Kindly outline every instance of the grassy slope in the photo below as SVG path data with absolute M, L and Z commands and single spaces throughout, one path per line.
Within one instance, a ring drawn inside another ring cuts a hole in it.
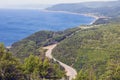
M 81 69 L 85 68 L 89 68 L 90 66 L 94 66 L 95 71 L 98 76 L 104 73 L 105 69 L 107 65 L 107 61 L 108 61 L 114 58 L 120 63 L 120 58 L 119 60 L 120 54 L 120 24 L 110 24 L 106 25 L 102 25 L 96 28 L 89 29 L 83 30 L 80 31 L 76 33 L 72 36 L 64 40 L 54 49 L 53 54 L 56 59 L 58 59 L 63 62 L 74 67 L 79 71 Z

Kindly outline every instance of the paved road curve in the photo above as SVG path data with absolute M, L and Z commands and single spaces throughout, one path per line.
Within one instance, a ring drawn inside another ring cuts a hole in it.
M 77 76 L 77 71 L 73 68 L 61 62 L 53 57 L 51 53 L 52 53 L 52 51 L 57 45 L 58 44 L 54 44 L 46 47 L 43 48 L 48 50 L 46 52 L 46 57 L 47 57 L 54 60 L 55 61 L 59 62 L 61 66 L 65 68 L 66 74 L 68 77 L 69 75 L 69 80 L 73 80 L 71 79 L 75 78 L 76 74 Z

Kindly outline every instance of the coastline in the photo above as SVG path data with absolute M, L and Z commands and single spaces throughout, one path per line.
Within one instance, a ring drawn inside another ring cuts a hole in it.
M 59 11 L 47 10 L 40 10 L 46 12 L 51 12 L 62 13 L 71 14 L 78 15 L 82 15 L 87 17 L 91 17 L 95 19 L 94 21 L 93 19 L 92 23 L 91 21 L 89 25 L 91 25 L 97 21 L 98 19 L 103 18 L 108 18 L 104 16 L 99 16 L 89 13 L 84 13 L 86 14 L 74 12 L 64 11 Z
M 68 12 L 68 11 L 52 11 L 52 10 L 46 10 L 47 9 L 39 10 L 39 11 L 44 11 L 44 12 L 53 12 L 54 13 L 55 12 L 55 13 L 66 13 L 66 14 L 82 15 L 82 16 L 92 17 L 92 18 L 95 18 L 88 25 L 91 25 L 96 22 L 99 18 L 103 18 L 102 16 L 97 16 L 93 14 L 89 14 L 89 13 L 88 14 L 81 14 L 81 13 L 77 13 L 77 12 Z M 11 48 L 11 46 L 6 46 L 7 49 L 10 49 Z M 87 25 L 87 24 L 86 25 Z M 79 26 L 79 25 L 78 25 Z

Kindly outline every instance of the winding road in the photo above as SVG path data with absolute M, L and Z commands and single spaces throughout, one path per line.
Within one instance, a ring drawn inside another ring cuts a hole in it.
M 47 57 L 54 60 L 55 61 L 59 62 L 60 65 L 65 68 L 66 74 L 68 77 L 69 75 L 69 80 L 70 80 L 74 79 L 77 74 L 77 71 L 73 68 L 67 65 L 56 59 L 52 56 L 52 50 L 58 45 L 56 44 L 52 44 L 54 45 L 50 45 L 43 48 L 48 50 L 46 52 L 46 57 Z
M 69 75 L 69 80 L 71 80 L 75 78 L 77 74 L 77 71 L 73 68 L 72 67 L 67 65 L 64 63 L 63 63 L 60 61 L 56 59 L 52 56 L 52 50 L 58 45 L 56 44 L 52 44 L 54 45 L 50 45 L 43 48 L 48 50 L 46 52 L 46 57 L 47 57 L 54 60 L 55 61 L 59 62 L 60 65 L 65 68 L 66 74 L 68 77 Z M 99 27 L 96 25 L 94 26 L 80 26 L 81 29 L 86 29 L 90 28 Z M 73 35 L 74 35 L 74 33 L 69 36 L 69 37 Z M 78 31 L 76 31 L 76 33 L 80 31 L 82 31 L 80 30 Z

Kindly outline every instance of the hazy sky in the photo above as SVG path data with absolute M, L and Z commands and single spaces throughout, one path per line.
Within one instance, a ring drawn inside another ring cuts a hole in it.
M 11 6 L 25 5 L 38 4 L 52 4 L 65 3 L 72 3 L 81 2 L 94 1 L 114 1 L 112 0 L 0 0 L 0 8 L 5 8 Z

